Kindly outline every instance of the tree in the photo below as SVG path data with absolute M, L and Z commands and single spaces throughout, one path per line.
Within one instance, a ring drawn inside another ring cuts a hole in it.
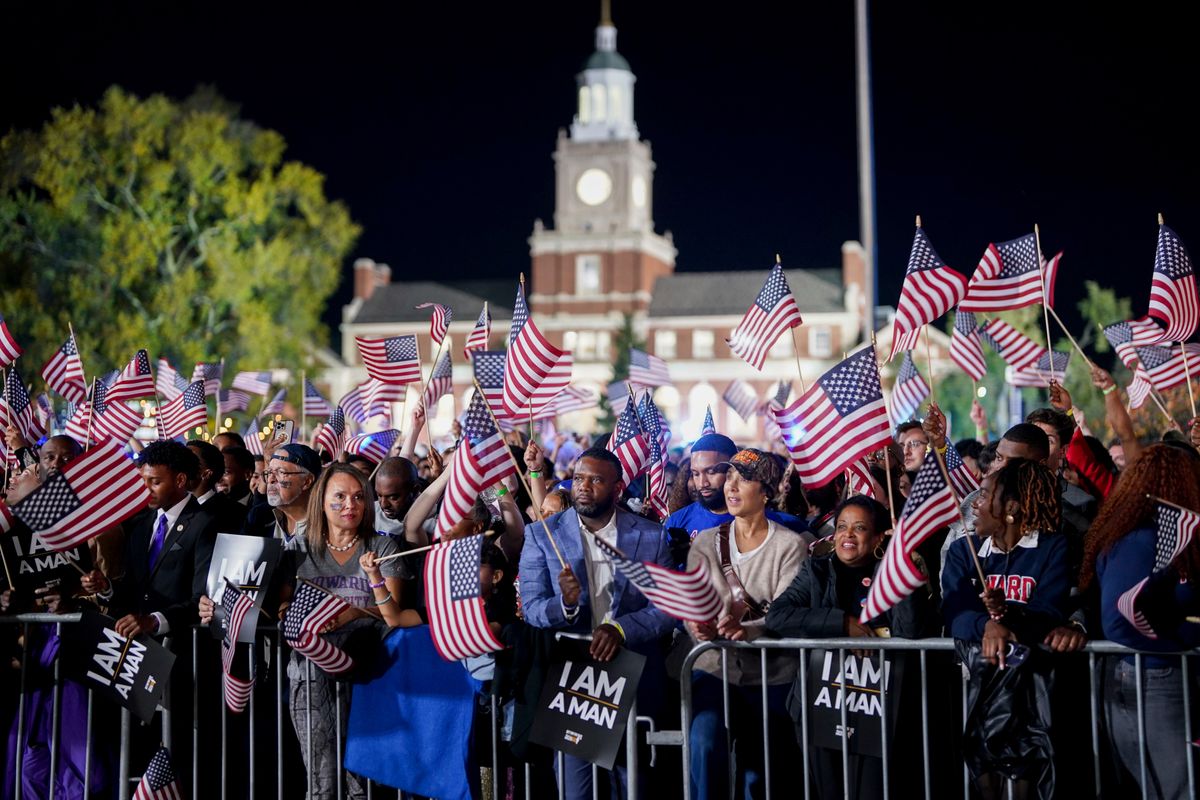
M 30 376 L 66 336 L 68 320 L 74 324 L 87 376 L 124 363 L 139 346 L 172 359 L 185 374 L 193 362 L 225 357 L 228 368 L 302 364 L 328 336 L 318 318 L 341 276 L 341 265 L 360 232 L 344 205 L 324 197 L 324 176 L 307 165 L 284 159 L 285 141 L 280 134 L 239 118 L 237 109 L 205 88 L 180 103 L 158 94 L 143 99 L 112 86 L 96 108 L 56 108 L 41 130 L 9 132 L 0 143 L 0 309 L 26 352 L 23 372 Z
M 629 378 L 630 354 L 630 348 L 642 349 L 646 347 L 645 341 L 638 336 L 635 331 L 631 314 L 624 313 L 621 328 L 617 331 L 614 343 L 614 357 L 612 382 L 625 381 Z M 616 427 L 616 418 L 605 394 L 602 390 L 600 400 L 601 416 L 597 419 L 597 424 L 601 430 L 610 430 Z

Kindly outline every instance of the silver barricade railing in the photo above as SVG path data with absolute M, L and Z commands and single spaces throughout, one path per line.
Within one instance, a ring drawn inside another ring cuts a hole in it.
M 928 653 L 933 652 L 954 653 L 955 641 L 947 638 L 914 639 L 882 638 L 824 638 L 820 639 L 758 639 L 753 642 L 714 641 L 698 643 L 687 655 L 680 670 L 682 766 L 683 798 L 691 800 L 691 743 L 689 733 L 693 716 L 692 676 L 697 659 L 706 652 L 718 651 L 721 656 L 722 706 L 727 748 L 732 751 L 728 657 L 732 651 L 758 651 L 762 714 L 763 786 L 769 798 L 772 786 L 783 786 L 787 797 L 795 796 L 794 786 L 773 779 L 770 746 L 767 655 L 769 651 L 797 652 L 801 707 L 799 724 L 803 762 L 804 798 L 810 797 L 813 784 L 810 764 L 808 676 L 808 653 L 814 650 L 837 651 L 839 675 L 844 676 L 847 651 L 866 651 L 880 654 L 881 751 L 882 797 L 888 797 L 890 773 L 887 711 L 887 658 L 890 653 L 907 652 L 919 654 L 923 796 L 928 800 L 932 794 L 930 775 L 930 727 Z M 1194 742 L 1191 720 L 1190 658 L 1200 656 L 1200 649 L 1178 653 L 1142 653 L 1108 641 L 1088 642 L 1081 652 L 1087 655 L 1093 776 L 1097 793 L 1101 792 L 1100 682 L 1097 676 L 1097 657 L 1134 657 L 1140 785 L 1147 786 L 1147 747 L 1144 702 L 1144 656 L 1179 657 L 1184 709 L 1184 730 L 1179 732 L 1185 742 Z M 841 719 L 841 769 L 845 798 L 851 797 L 846 703 L 839 700 Z M 1194 747 L 1185 746 L 1189 796 L 1196 797 Z M 961 679 L 961 721 L 966 718 L 968 677 L 965 670 L 957 666 Z M 730 766 L 729 797 L 735 796 L 735 761 L 733 752 L 726 752 Z M 962 765 L 963 797 L 971 797 L 971 778 L 965 760 Z M 1007 790 L 1012 797 L 1013 785 L 1010 779 Z M 673 743 L 670 737 L 662 737 L 663 743 Z

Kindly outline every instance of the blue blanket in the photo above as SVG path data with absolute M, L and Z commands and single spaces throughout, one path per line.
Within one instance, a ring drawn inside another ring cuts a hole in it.
M 435 652 L 428 626 L 393 630 L 383 642 L 384 651 L 379 657 L 387 661 L 386 671 L 372 681 L 354 686 L 347 734 L 345 768 L 385 785 L 416 794 L 446 800 L 476 797 L 478 788 L 478 770 L 472 747 L 472 729 L 476 695 L 481 686 L 459 662 L 446 662 Z

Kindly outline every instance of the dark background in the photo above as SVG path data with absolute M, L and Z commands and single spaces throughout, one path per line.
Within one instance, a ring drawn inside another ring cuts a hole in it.
M 592 50 L 599 2 L 524 0 L 509 3 L 295 4 L 29 4 L 5 10 L 7 40 L 0 49 L 0 130 L 41 125 L 56 104 L 93 104 L 113 82 L 139 94 L 188 95 L 197 84 L 213 84 L 249 118 L 286 136 L 290 155 L 328 175 L 327 194 L 345 201 L 365 230 L 355 253 L 391 264 L 397 280 L 425 277 L 514 277 L 529 264 L 526 240 L 536 216 L 550 222 L 553 210 L 553 150 L 557 129 L 568 126 L 575 107 L 574 75 Z M 987 242 L 1018 237 L 1040 222 L 1046 255 L 1065 249 L 1057 302 L 1072 322 L 1082 280 L 1091 277 L 1133 298 L 1134 313 L 1145 312 L 1159 210 L 1187 243 L 1200 241 L 1195 124 L 1195 11 L 1147 3 L 1108 9 L 1086 3 L 872 3 L 872 16 L 880 303 L 895 304 L 918 212 L 943 259 L 969 276 Z M 618 47 L 636 73 L 635 117 L 657 160 L 655 223 L 675 233 L 679 270 L 765 269 L 779 251 L 786 267 L 837 266 L 841 242 L 857 237 L 853 3 L 708 3 L 614 0 Z M 349 261 L 342 287 L 325 317 L 335 324 L 349 292 Z

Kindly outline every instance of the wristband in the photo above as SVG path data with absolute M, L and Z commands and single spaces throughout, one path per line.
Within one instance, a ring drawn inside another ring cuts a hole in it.
M 1074 407 L 1071 407 L 1065 411 L 1065 414 L 1069 417 L 1074 417 Z
M 386 586 L 386 580 L 382 580 L 377 583 L 371 583 L 369 586 L 372 590 L 378 588 L 382 588 Z
M 944 446 L 934 448 L 938 454 L 944 456 L 948 448 L 948 445 L 942 445 Z
M 498 498 L 508 494 L 509 493 L 506 487 L 502 486 L 499 486 L 496 492 L 496 495 Z
M 1116 390 L 1117 386 L 1115 384 L 1102 390 L 1102 395 L 1106 396 L 1110 394 Z
M 387 604 L 393 600 L 392 595 L 389 593 L 387 597 L 382 600 L 378 600 L 374 601 L 374 606 L 381 606 Z
M 543 474 L 539 471 L 535 470 L 529 470 L 528 475 L 532 478 L 541 478 Z

